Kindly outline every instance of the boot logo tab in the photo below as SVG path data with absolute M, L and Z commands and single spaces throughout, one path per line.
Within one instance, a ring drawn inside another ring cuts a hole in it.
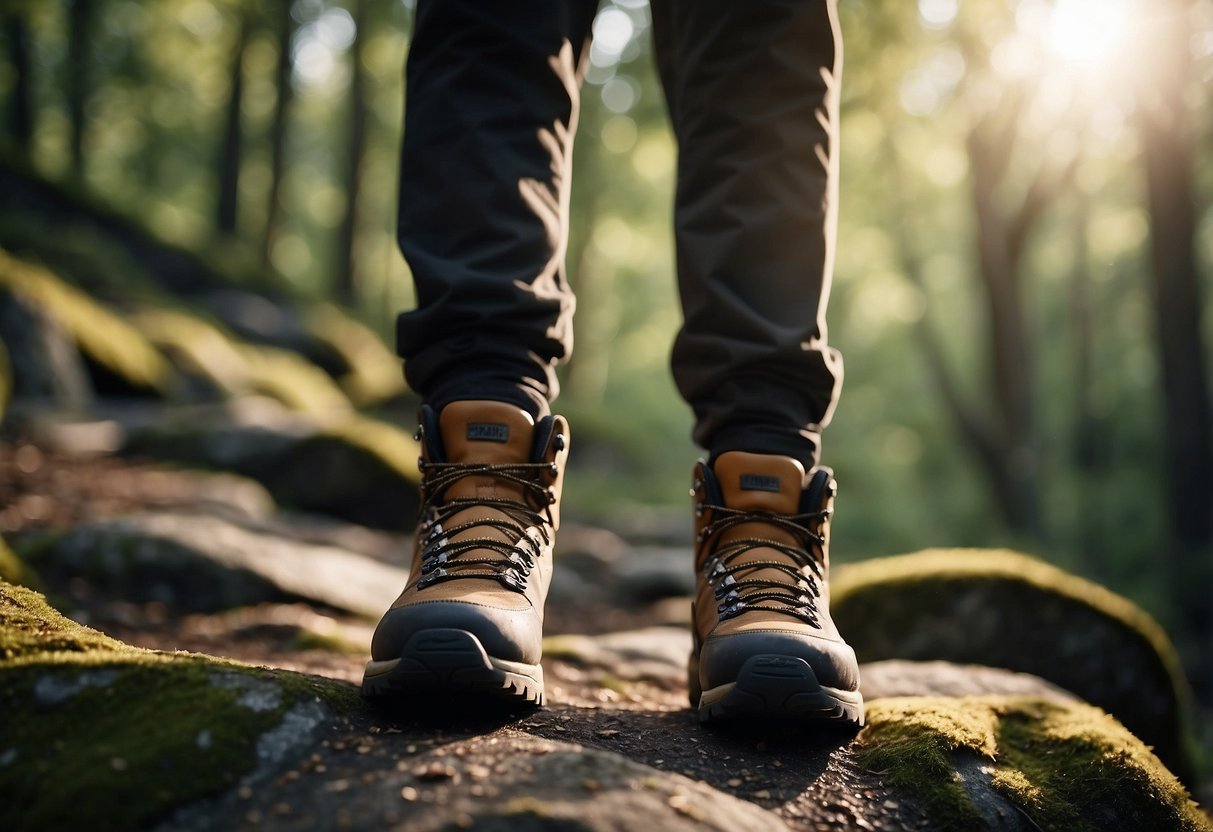
M 506 444 L 509 440 L 509 425 L 500 423 L 468 423 L 466 437 L 467 441 L 488 441 Z
M 740 477 L 740 488 L 744 491 L 763 491 L 777 493 L 781 493 L 780 481 L 778 477 L 766 475 L 752 474 L 742 474 Z

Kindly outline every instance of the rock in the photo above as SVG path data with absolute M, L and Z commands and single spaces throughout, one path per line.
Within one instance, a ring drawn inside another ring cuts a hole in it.
M 160 601 L 176 611 L 210 611 L 263 602 L 302 599 L 318 605 L 369 617 L 379 617 L 406 582 L 407 571 L 338 547 L 305 543 L 243 528 L 231 520 L 211 515 L 158 512 L 88 522 L 66 532 L 32 537 L 20 547 L 24 557 L 47 578 L 65 582 L 72 577 L 84 577 L 94 588 L 114 598 L 132 602 Z
M 162 398 L 170 393 L 175 380 L 169 363 L 139 332 L 123 319 L 78 289 L 65 282 L 45 268 L 18 259 L 0 249 L 0 286 L 36 307 L 63 328 L 86 362 L 95 392 L 105 395 L 136 395 Z
M 0 331 L 3 335 L 5 378 L 2 394 L 6 404 L 10 394 L 17 399 L 47 400 L 65 408 L 80 409 L 92 400 L 92 389 L 81 357 L 68 333 L 51 315 L 27 298 L 0 285 Z
M 618 566 L 613 577 L 613 591 L 633 603 L 644 603 L 672 597 L 694 597 L 696 578 L 692 551 L 689 546 L 668 547 L 640 547 L 634 550 Z
M 691 637 L 688 629 L 659 626 L 638 630 L 617 632 L 594 636 L 578 635 L 554 635 L 544 639 L 544 657 L 560 660 L 584 668 L 599 671 L 607 677 L 629 681 L 651 681 L 670 686 L 685 685 L 687 660 L 691 647 Z
M 1159 625 L 1135 605 L 1103 588 L 1033 558 L 1007 551 L 969 550 L 934 550 L 838 567 L 832 582 L 832 611 L 839 628 L 864 663 L 885 659 L 937 660 L 999 667 L 1038 676 L 1113 714 L 1154 749 L 1167 765 L 1188 781 L 1193 770 L 1184 742 L 1184 722 L 1190 696 L 1173 648 Z
M 259 483 L 234 474 L 171 469 L 164 466 L 133 463 L 118 458 L 66 453 L 32 442 L 0 442 L 0 506 L 0 531 L 19 536 L 32 530 L 69 527 L 90 520 L 141 511 L 162 510 L 220 514 L 247 524 L 263 520 L 268 523 L 275 510 L 273 499 Z
M 857 734 L 819 726 L 743 724 L 702 728 L 687 709 L 553 706 L 513 714 L 430 697 L 393 710 L 366 711 L 350 686 L 289 673 L 242 667 L 201 656 L 140 650 L 63 619 L 34 593 L 0 584 L 0 708 L 6 720 L 0 744 L 0 824 L 15 831 L 85 824 L 99 828 L 226 829 L 327 829 L 365 826 L 418 829 L 607 829 L 634 828 L 939 830 L 1138 829 L 1211 830 L 1213 826 L 1195 810 L 1182 786 L 1138 739 L 1105 713 L 1085 704 L 1024 695 L 883 698 L 870 701 L 868 726 Z M 635 634 L 619 634 L 618 641 L 644 649 Z
M 5 725 L 0 744 L 0 827 L 11 830 L 63 828 L 85 824 L 94 828 L 130 829 L 145 826 L 174 807 L 230 788 L 262 783 L 289 758 L 301 753 L 337 715 L 360 707 L 349 686 L 292 673 L 241 666 L 198 655 L 168 654 L 134 648 L 61 617 L 35 592 L 0 583 L 0 708 Z
M 867 701 L 883 698 L 905 696 L 936 696 L 957 697 L 995 694 L 1039 697 L 1068 703 L 1079 702 L 1078 697 L 1038 677 L 1027 674 L 976 665 L 961 665 L 940 661 L 921 662 L 898 660 L 887 660 L 862 664 L 860 671 L 862 693 Z
M 307 302 L 299 299 L 274 301 L 262 295 L 232 287 L 198 296 L 195 301 L 242 338 L 254 343 L 301 355 L 337 381 L 352 400 L 360 406 L 373 406 L 399 396 L 406 391 L 400 361 L 373 331 L 333 304 Z
M 221 413 L 202 411 L 160 424 L 131 428 L 123 447 L 123 453 L 165 459 L 212 469 L 233 471 L 261 482 L 279 503 L 307 511 L 314 511 L 377 528 L 401 531 L 414 528 L 418 503 L 417 444 L 409 434 L 393 425 L 353 414 L 333 420 L 318 420 L 287 412 L 267 399 L 242 403 Z

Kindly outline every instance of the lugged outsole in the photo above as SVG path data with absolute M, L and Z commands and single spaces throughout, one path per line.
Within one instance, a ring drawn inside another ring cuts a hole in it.
M 769 654 L 760 654 L 751 657 L 744 663 L 735 681 L 703 692 L 699 695 L 698 714 L 701 722 L 743 719 L 786 719 L 846 723 L 858 727 L 864 724 L 863 700 L 860 693 L 839 690 L 820 685 L 808 662 L 800 658 Z
M 438 693 L 487 699 L 515 704 L 542 705 L 544 693 L 543 675 L 541 666 L 509 662 L 490 657 L 474 634 L 465 630 L 440 628 L 420 631 L 408 640 L 398 660 L 368 662 L 362 683 L 362 693 L 365 698 L 382 701 L 407 698 Z

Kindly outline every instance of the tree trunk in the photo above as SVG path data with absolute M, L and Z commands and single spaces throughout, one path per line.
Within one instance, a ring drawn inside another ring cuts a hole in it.
M 239 196 L 239 183 L 242 160 L 242 125 L 241 114 L 244 90 L 243 64 L 250 37 L 251 24 L 247 13 L 242 13 L 229 71 L 230 79 L 229 92 L 218 169 L 218 187 L 216 227 L 221 234 L 234 235 L 237 228 Z
M 356 243 L 359 215 L 358 208 L 361 189 L 361 177 L 365 152 L 367 127 L 366 74 L 362 64 L 363 50 L 366 41 L 369 0 L 353 0 L 352 8 L 356 27 L 356 34 L 350 52 L 351 73 L 350 96 L 350 118 L 344 181 L 346 200 L 345 214 L 339 232 L 336 271 L 338 296 L 349 305 L 357 305 L 358 289 L 356 271 Z
M 69 119 L 69 142 L 71 174 L 78 181 L 83 181 L 85 169 L 85 148 L 87 128 L 87 105 L 92 86 L 92 76 L 90 62 L 90 43 L 95 12 L 94 0 L 69 0 L 67 104 Z
M 5 32 L 13 73 L 13 86 L 8 103 L 8 117 L 9 131 L 15 145 L 26 158 L 30 156 L 34 132 L 33 87 L 33 68 L 30 53 L 30 36 L 28 24 L 20 12 L 14 9 L 5 16 Z
M 992 401 L 996 404 L 992 434 L 996 439 L 998 454 L 983 459 L 1009 529 L 1038 538 L 1044 535 L 1040 516 L 1034 431 L 1035 398 L 1030 368 L 1030 346 L 1026 331 L 1021 293 L 1020 262 L 1024 239 L 1016 239 L 1015 224 L 996 198 L 1015 139 L 1011 128 L 978 125 L 970 135 L 968 145 L 972 174 L 973 201 L 977 223 L 977 270 L 987 307 L 989 359 Z
M 1190 57 L 1184 2 L 1168 2 L 1156 18 L 1148 73 L 1149 84 L 1140 89 L 1138 104 L 1151 238 L 1152 282 L 1161 384 L 1167 513 L 1172 541 L 1166 562 L 1179 621 L 1186 638 L 1200 641 L 1193 654 L 1206 662 L 1194 683 L 1207 699 L 1213 696 L 1213 667 L 1208 666 L 1213 636 L 1213 614 L 1208 603 L 1213 576 L 1209 561 L 1213 542 L 1213 422 L 1202 338 L 1200 276 L 1195 244 L 1197 213 L 1193 184 L 1194 154 L 1190 124 L 1184 97 L 1190 79 Z
M 272 249 L 277 237 L 282 215 L 281 192 L 286 166 L 286 143 L 289 111 L 295 95 L 291 81 L 293 66 L 291 42 L 297 26 L 292 15 L 295 0 L 277 0 L 279 16 L 278 23 L 278 57 L 275 80 L 277 97 L 271 127 L 270 141 L 271 177 L 267 201 L 267 213 L 261 253 L 262 264 L 268 265 L 271 261 Z
M 1079 536 L 1075 544 L 1083 572 L 1091 577 L 1100 578 L 1108 572 L 1103 553 L 1103 525 L 1100 521 L 1101 502 L 1094 490 L 1102 460 L 1102 446 L 1094 402 L 1094 315 L 1091 285 L 1090 250 L 1088 229 L 1089 209 L 1086 196 L 1079 192 L 1076 199 L 1077 204 L 1072 221 L 1074 256 L 1069 288 L 1069 305 L 1073 370 L 1073 426 L 1072 431 L 1073 463 L 1077 472 Z

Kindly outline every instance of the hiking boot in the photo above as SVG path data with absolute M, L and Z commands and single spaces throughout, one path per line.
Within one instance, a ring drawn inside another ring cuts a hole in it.
M 691 704 L 698 708 L 700 721 L 737 718 L 781 718 L 842 721 L 863 725 L 863 708 L 856 655 L 838 633 L 829 615 L 828 571 L 829 528 L 836 488 L 831 470 L 818 467 L 806 475 L 801 464 L 791 457 L 730 451 L 721 455 L 712 467 L 701 461 L 695 470 L 692 494 L 695 504 L 697 593 L 693 608 L 693 646 L 688 675 Z
M 363 682 L 363 696 L 378 698 L 442 692 L 543 704 L 543 674 L 540 666 L 543 608 L 551 577 L 554 534 L 559 525 L 559 505 L 570 432 L 563 416 L 546 416 L 536 424 L 528 413 L 513 405 L 490 401 L 457 401 L 444 407 L 440 415 L 423 406 L 419 433 L 422 505 L 410 575 L 406 587 L 377 625 Z

